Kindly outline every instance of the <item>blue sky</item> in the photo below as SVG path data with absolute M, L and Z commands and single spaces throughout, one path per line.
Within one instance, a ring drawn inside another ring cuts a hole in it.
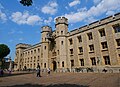
M 4 44 L 8 45 L 11 51 L 9 55 L 7 56 L 11 56 L 12 60 L 14 60 L 15 52 L 15 48 L 16 44 L 21 43 L 25 43 L 34 45 L 35 44 L 40 42 L 41 40 L 41 27 L 47 25 L 51 26 L 54 31 L 55 29 L 55 23 L 54 21 L 56 17 L 60 16 L 64 16 L 67 18 L 68 18 L 69 25 L 68 30 L 70 31 L 85 25 L 95 21 L 106 17 L 114 14 L 120 12 L 120 0 L 33 0 L 33 5 L 28 7 L 24 6 L 23 6 L 18 2 L 21 0 L 0 0 L 0 44 Z

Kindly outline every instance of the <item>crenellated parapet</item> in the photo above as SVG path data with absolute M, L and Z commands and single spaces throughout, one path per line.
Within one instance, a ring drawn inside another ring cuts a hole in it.
M 16 45 L 16 49 L 20 48 L 25 49 L 31 46 L 32 45 L 20 43 Z
M 81 27 L 77 29 L 75 29 L 69 32 L 68 35 L 69 36 L 74 35 L 78 33 L 86 31 L 100 26 L 108 24 L 117 20 L 120 20 L 120 13 L 118 13 L 112 16 L 107 17 L 97 21 L 91 23 L 87 25 Z
M 41 27 L 42 31 L 41 33 L 44 32 L 52 32 L 52 28 L 49 26 L 45 26 Z
M 68 25 L 68 19 L 64 17 L 58 17 L 57 19 L 56 17 L 56 22 L 55 26 L 59 24 L 63 24 Z

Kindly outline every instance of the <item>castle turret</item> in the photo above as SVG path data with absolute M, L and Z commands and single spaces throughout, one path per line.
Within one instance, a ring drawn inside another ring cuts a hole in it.
M 56 18 L 56 26 L 55 24 L 56 30 L 56 45 L 57 59 L 55 62 L 58 64 L 56 64 L 57 66 L 58 71 L 59 70 L 63 69 L 62 70 L 66 68 L 67 66 L 67 40 L 66 36 L 68 31 L 68 19 L 64 17 L 60 17 Z
M 48 48 L 49 44 L 49 40 L 46 38 L 48 38 L 48 34 L 52 32 L 52 31 L 51 27 L 47 26 L 43 26 L 42 29 L 42 33 L 41 31 L 42 35 L 42 42 L 40 43 L 42 43 L 41 47 L 42 53 L 41 54 L 42 62 L 41 67 L 45 69 L 46 68 L 48 68 L 48 54 L 49 46 Z

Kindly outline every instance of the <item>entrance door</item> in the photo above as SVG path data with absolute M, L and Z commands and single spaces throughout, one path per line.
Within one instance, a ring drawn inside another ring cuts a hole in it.
M 53 70 L 54 72 L 57 68 L 57 66 L 56 61 L 53 61 Z

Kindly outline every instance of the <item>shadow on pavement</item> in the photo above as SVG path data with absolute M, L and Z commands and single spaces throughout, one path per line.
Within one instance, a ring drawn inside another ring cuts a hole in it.
M 57 84 L 45 85 L 32 84 L 26 84 L 22 85 L 18 85 L 10 86 L 5 86 L 6 87 L 88 87 L 90 86 L 86 86 L 74 84 Z M 4 87 L 4 86 L 3 86 L 3 87 Z
M 0 77 L 4 77 L 13 76 L 21 75 L 28 74 L 33 74 L 28 72 L 27 72 L 25 73 L 18 73 L 10 74 L 6 73 L 2 76 L 0 76 Z

